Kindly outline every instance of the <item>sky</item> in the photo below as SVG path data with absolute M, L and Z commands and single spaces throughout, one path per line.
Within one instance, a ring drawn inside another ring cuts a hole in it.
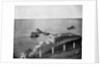
M 33 19 L 46 18 L 82 18 L 82 5 L 41 5 L 43 6 L 38 5 L 36 6 L 15 6 L 15 19 L 32 19 L 35 18 Z

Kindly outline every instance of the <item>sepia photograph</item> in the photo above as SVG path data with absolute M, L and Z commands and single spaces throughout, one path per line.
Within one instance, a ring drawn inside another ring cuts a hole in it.
M 82 59 L 82 5 L 34 5 L 30 6 L 26 5 L 22 6 L 18 5 L 20 6 L 15 6 L 14 21 L 14 33 L 13 54 L 13 58 L 16 59 Z

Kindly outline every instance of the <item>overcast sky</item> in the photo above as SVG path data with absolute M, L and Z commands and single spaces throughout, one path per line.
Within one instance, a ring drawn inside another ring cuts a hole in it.
M 15 9 L 15 19 L 28 19 L 37 18 L 35 19 L 42 18 L 82 18 L 82 5 L 53 5 L 55 6 L 51 5 L 45 6 L 41 5 L 43 6 L 16 6 Z

